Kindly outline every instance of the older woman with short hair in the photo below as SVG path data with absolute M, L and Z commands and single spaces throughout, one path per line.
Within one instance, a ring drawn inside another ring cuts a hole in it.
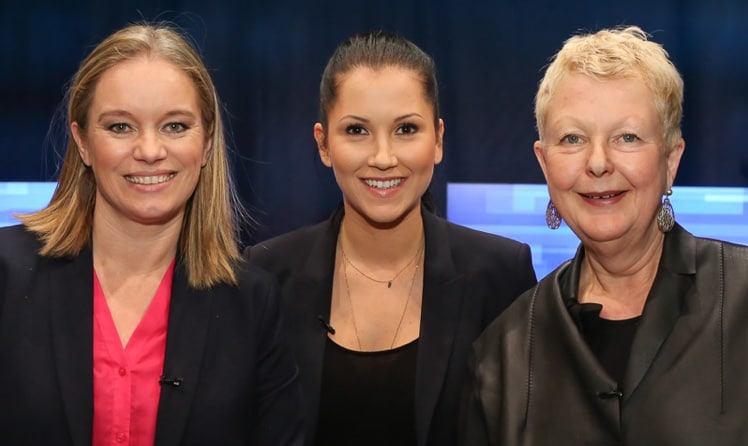
M 608 29 L 570 38 L 548 67 L 536 97 L 536 118 L 540 137 L 533 147 L 546 179 L 551 199 L 545 218 L 553 230 L 565 221 L 582 242 L 575 256 L 521 296 L 489 326 L 474 346 L 464 426 L 464 445 L 728 445 L 748 443 L 745 427 L 748 416 L 748 317 L 748 247 L 694 237 L 674 221 L 674 210 L 668 199 L 685 145 L 681 135 L 683 81 L 663 48 L 638 27 Z

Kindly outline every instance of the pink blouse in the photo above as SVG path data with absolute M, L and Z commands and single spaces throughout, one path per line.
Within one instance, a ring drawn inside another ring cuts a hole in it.
M 147 310 L 125 347 L 123 347 L 98 278 L 94 270 L 94 329 L 93 333 L 94 399 L 93 446 L 112 445 L 149 446 L 154 444 L 157 414 L 160 394 L 159 380 L 163 370 L 174 264 L 174 259 L 166 272 Z

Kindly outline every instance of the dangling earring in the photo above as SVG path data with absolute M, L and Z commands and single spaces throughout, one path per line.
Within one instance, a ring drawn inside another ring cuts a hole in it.
M 657 222 L 659 228 L 663 233 L 667 233 L 674 227 L 675 221 L 675 217 L 673 208 L 668 197 L 672 194 L 672 190 L 668 189 L 665 193 L 663 197 L 661 205 L 658 211 L 656 216 Z
M 560 227 L 561 221 L 561 217 L 559 213 L 552 200 L 549 200 L 546 210 L 545 218 L 547 226 L 551 229 L 554 230 Z

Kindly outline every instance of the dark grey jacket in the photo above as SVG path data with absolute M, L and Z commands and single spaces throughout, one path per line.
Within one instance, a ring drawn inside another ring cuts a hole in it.
M 695 446 L 748 444 L 748 247 L 694 237 L 677 225 L 666 237 L 659 268 L 635 336 L 623 386 L 624 394 L 616 397 L 618 384 L 611 379 L 590 350 L 565 305 L 565 300 L 576 296 L 582 249 L 570 263 L 564 264 L 523 295 L 492 324 L 475 344 L 475 353 L 471 361 L 471 387 L 466 399 L 464 444 L 513 446 L 568 445 Z

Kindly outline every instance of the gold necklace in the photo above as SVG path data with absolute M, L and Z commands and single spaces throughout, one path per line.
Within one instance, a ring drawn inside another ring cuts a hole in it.
M 419 257 L 422 252 L 424 248 L 423 243 L 412 259 L 389 280 L 383 280 L 374 278 L 364 272 L 353 263 L 350 260 L 347 256 L 345 252 L 341 242 L 339 242 L 340 249 L 344 262 L 352 267 L 353 269 L 366 278 L 374 282 L 383 284 L 386 283 L 388 288 L 392 288 L 392 282 L 396 279 Z
M 357 327 L 355 313 L 353 307 L 350 290 L 347 272 L 347 265 L 349 264 L 360 273 L 371 280 L 375 280 L 370 278 L 360 271 L 351 263 L 346 258 L 341 244 L 339 243 L 341 253 L 344 259 L 346 259 L 343 264 L 344 282 L 345 282 L 346 292 L 351 312 L 352 322 L 359 350 L 362 350 L 361 343 Z M 415 281 L 417 275 L 422 254 L 424 250 L 423 244 L 419 249 L 414 259 L 418 259 L 415 266 L 409 290 L 403 310 L 398 322 L 390 347 L 392 349 L 398 336 L 402 323 L 404 319 L 413 290 Z M 411 260 L 408 265 L 412 264 L 414 260 Z M 404 269 L 397 273 L 399 275 Z

